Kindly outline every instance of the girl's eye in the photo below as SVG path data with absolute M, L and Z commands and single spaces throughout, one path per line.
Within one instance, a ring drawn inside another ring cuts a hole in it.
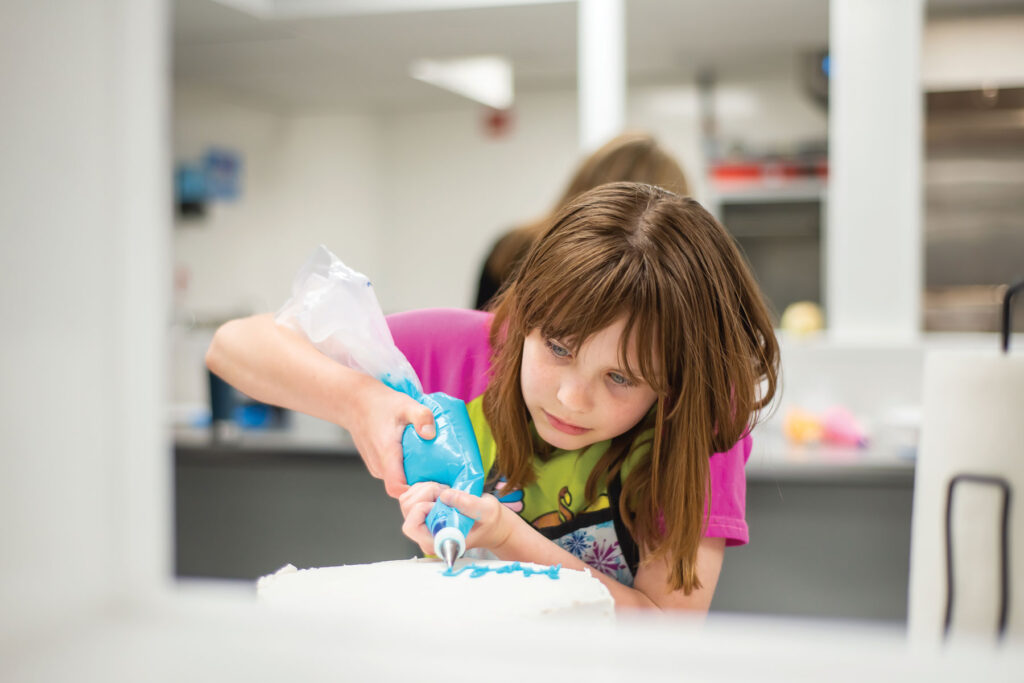
M 569 350 L 562 346 L 551 340 L 547 340 L 546 344 L 553 355 L 559 358 L 567 358 L 570 354 Z
M 620 374 L 612 371 L 609 375 L 609 379 L 615 384 L 619 386 L 632 386 L 635 384 L 626 377 Z

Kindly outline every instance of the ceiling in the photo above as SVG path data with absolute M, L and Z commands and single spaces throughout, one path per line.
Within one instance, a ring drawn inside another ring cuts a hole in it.
M 409 63 L 418 58 L 440 59 L 494 53 L 512 59 L 517 92 L 570 87 L 576 80 L 576 3 L 502 0 L 417 0 L 173 0 L 173 62 L 175 81 L 228 91 L 275 108 L 306 111 L 327 110 L 382 111 L 444 104 L 458 97 L 410 78 Z M 626 0 L 627 60 L 629 82 L 691 82 L 699 68 L 726 70 L 745 64 L 796 57 L 801 52 L 824 48 L 828 39 L 828 2 L 821 0 Z M 981 0 L 931 0 L 936 7 L 953 10 L 967 3 L 976 8 Z M 1021 0 L 1003 0 L 985 5 L 1021 5 Z M 430 9 L 394 11 L 412 6 Z

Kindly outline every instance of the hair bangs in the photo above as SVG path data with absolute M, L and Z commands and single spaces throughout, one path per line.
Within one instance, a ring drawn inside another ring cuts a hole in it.
M 669 389 L 668 374 L 668 361 L 663 352 L 665 346 L 661 338 L 662 330 L 653 287 L 640 285 L 633 290 L 631 305 L 623 312 L 626 317 L 619 349 L 620 363 L 632 374 L 634 379 L 642 379 L 660 396 L 666 395 Z M 635 360 L 638 367 L 632 367 L 629 351 L 631 346 L 635 353 Z
M 625 323 L 619 347 L 619 363 L 632 380 L 642 380 L 659 393 L 667 392 L 667 361 L 661 353 L 665 345 L 660 338 L 658 287 L 644 253 L 640 249 L 618 254 L 618 259 L 594 259 L 589 268 L 580 263 L 574 268 L 557 270 L 557 282 L 536 278 L 528 289 L 547 290 L 548 296 L 530 296 L 525 292 L 521 292 L 532 305 L 525 306 L 521 320 L 524 336 L 537 328 L 544 337 L 560 340 L 575 353 L 588 338 L 624 318 Z M 631 346 L 636 356 L 630 357 Z M 550 291 L 558 291 L 551 297 Z
M 538 327 L 545 336 L 559 339 L 576 350 L 590 336 L 614 323 L 629 306 L 628 287 L 624 286 L 623 274 L 628 268 L 623 262 L 604 257 L 603 253 L 594 253 L 592 258 L 571 260 L 562 255 L 571 251 L 575 245 L 565 243 L 562 248 L 545 255 L 532 271 L 540 273 L 532 278 L 533 272 L 523 274 L 521 281 L 529 279 L 530 284 L 525 287 L 522 321 L 525 334 Z

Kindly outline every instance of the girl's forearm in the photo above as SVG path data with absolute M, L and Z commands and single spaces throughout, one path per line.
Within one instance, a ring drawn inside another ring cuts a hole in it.
M 499 559 L 510 561 L 531 562 L 539 564 L 552 565 L 560 564 L 565 568 L 577 570 L 589 570 L 593 576 L 606 586 L 614 599 L 617 610 L 636 608 L 657 608 L 658 606 L 643 592 L 626 586 L 587 564 L 545 537 L 530 526 L 529 533 L 511 533 L 507 540 L 498 547 L 491 549 Z
M 368 376 L 339 364 L 321 353 L 296 332 L 276 324 L 270 313 L 231 321 L 218 328 L 206 355 L 206 363 L 209 369 L 248 396 L 259 401 L 298 411 L 345 426 L 349 423 L 350 397 L 358 396 L 363 383 L 374 380 Z

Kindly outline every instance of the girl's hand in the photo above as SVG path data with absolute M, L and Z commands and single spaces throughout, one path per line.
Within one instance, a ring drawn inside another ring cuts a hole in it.
M 433 439 L 436 433 L 433 416 L 430 409 L 404 394 L 393 390 L 375 379 L 366 376 L 366 381 L 360 389 L 359 398 L 351 403 L 349 414 L 344 422 L 371 476 L 383 480 L 387 494 L 397 498 L 409 488 L 405 477 L 401 439 L 406 426 L 412 424 L 420 436 L 425 439 Z
M 436 482 L 421 482 L 408 487 L 398 498 L 404 521 L 402 528 L 403 533 L 417 544 L 425 555 L 430 555 L 434 553 L 434 544 L 432 535 L 425 525 L 425 520 L 436 500 L 446 487 Z
M 476 520 L 467 538 L 467 548 L 476 547 L 485 548 L 496 554 L 503 545 L 516 533 L 526 529 L 532 529 L 514 512 L 499 502 L 495 496 L 488 494 L 477 496 L 461 490 L 446 488 L 440 494 L 441 501 L 457 510 L 466 516 Z
M 434 538 L 424 523 L 437 498 L 475 521 L 466 541 L 467 548 L 482 547 L 496 553 L 514 534 L 526 529 L 531 529 L 521 518 L 490 494 L 478 496 L 433 482 L 421 482 L 410 487 L 398 498 L 404 519 L 402 530 L 405 535 L 418 544 L 424 554 L 434 554 Z

